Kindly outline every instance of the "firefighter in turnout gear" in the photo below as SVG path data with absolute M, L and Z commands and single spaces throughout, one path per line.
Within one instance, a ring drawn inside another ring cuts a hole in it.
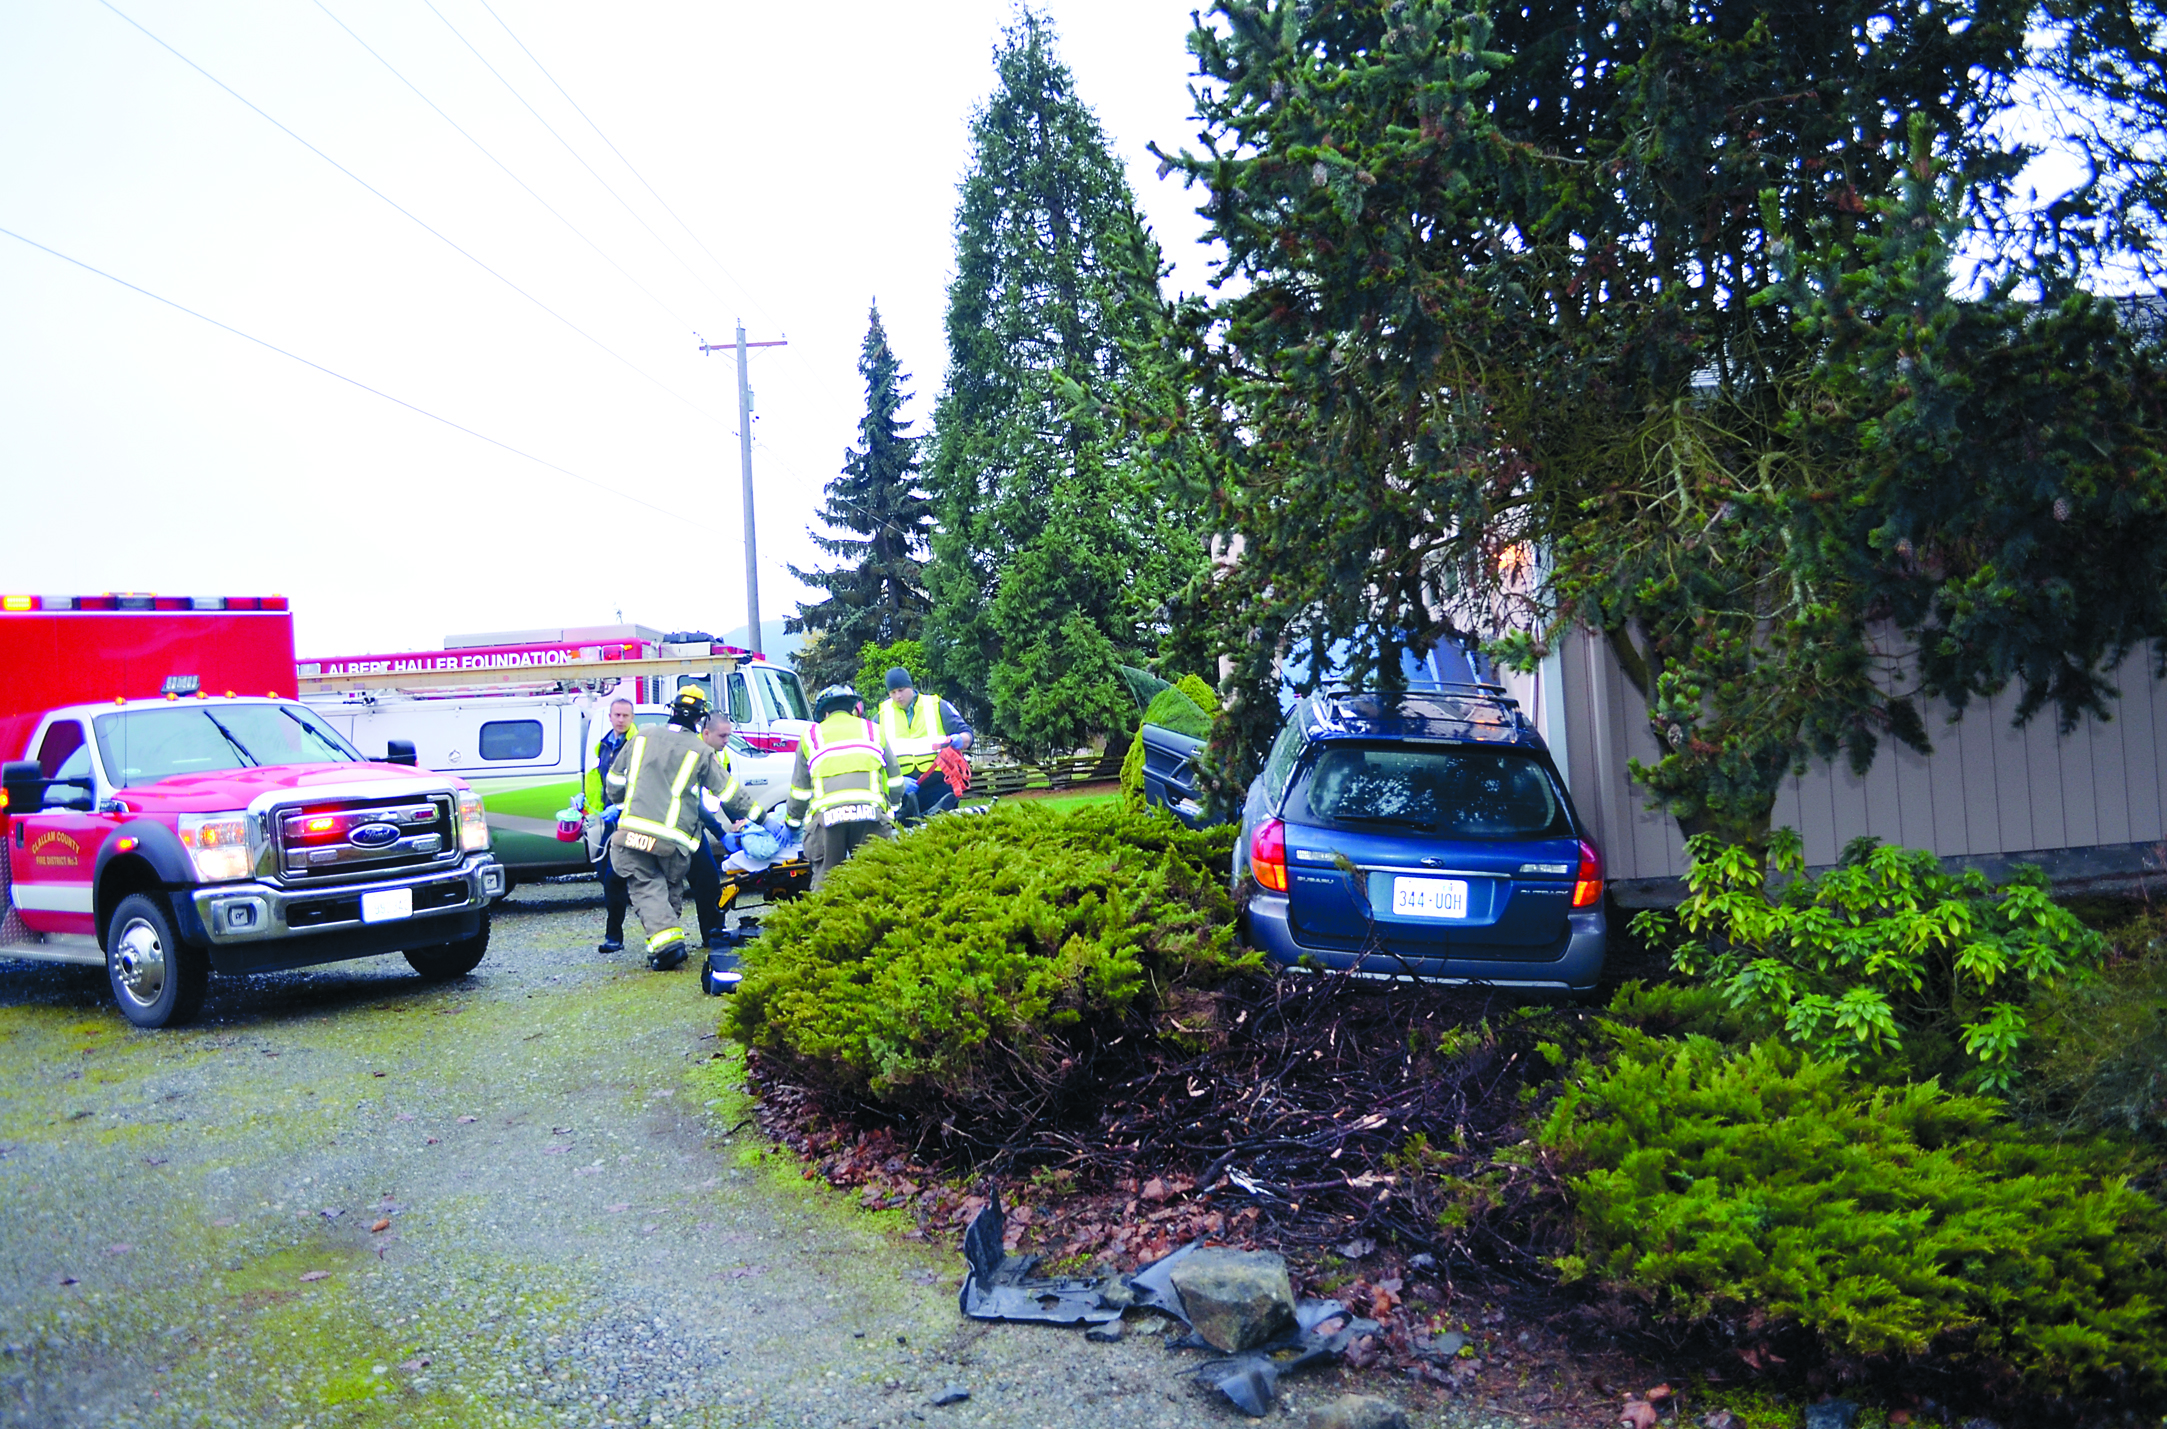
M 734 820 L 750 814 L 755 802 L 739 787 L 724 753 L 710 747 L 699 735 L 711 712 L 704 692 L 688 687 L 677 694 L 666 726 L 634 732 L 604 780 L 609 796 L 624 807 L 610 845 L 611 865 L 628 883 L 631 903 L 646 933 L 648 966 L 663 972 L 684 962 L 687 943 L 681 913 L 691 858 L 703 835 L 700 816 L 703 805 L 724 810 Z
M 854 688 L 838 684 L 821 691 L 814 704 L 815 723 L 801 738 L 792 777 L 786 819 L 790 827 L 803 829 L 805 851 L 811 867 L 810 888 L 818 890 L 831 870 L 842 863 L 868 837 L 892 837 L 891 810 L 906 784 L 895 757 L 875 726 L 862 716 L 862 704 Z

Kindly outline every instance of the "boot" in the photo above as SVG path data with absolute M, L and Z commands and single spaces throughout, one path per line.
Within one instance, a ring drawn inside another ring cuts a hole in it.
M 683 964 L 687 957 L 686 945 L 681 941 L 665 945 L 649 954 L 647 961 L 650 968 L 659 972 L 671 970 Z

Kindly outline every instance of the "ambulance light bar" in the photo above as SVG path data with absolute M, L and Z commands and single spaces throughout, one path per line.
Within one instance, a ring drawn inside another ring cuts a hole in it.
M 98 595 L 70 596 L 0 595 L 0 611 L 11 613 L 77 611 L 287 611 L 288 599 L 282 596 L 250 597 L 210 596 L 172 597 L 132 593 L 107 593 Z

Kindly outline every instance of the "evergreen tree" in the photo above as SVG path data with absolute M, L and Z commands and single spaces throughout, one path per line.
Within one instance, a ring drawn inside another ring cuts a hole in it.
M 1185 418 L 1205 453 L 1215 525 L 1240 547 L 1207 596 L 1241 693 L 1216 735 L 1230 776 L 1246 776 L 1278 721 L 1272 689 L 1281 660 L 1351 650 L 1354 678 L 1396 679 L 1401 649 L 1515 622 L 1528 630 L 1505 653 L 1526 661 L 1573 624 L 1608 642 L 1666 753 L 1639 776 L 1685 829 L 1758 843 L 1783 779 L 1817 755 L 1870 763 L 1881 735 L 1926 743 L 1912 692 L 1963 701 L 2019 681 L 2024 715 L 2051 702 L 2065 721 L 2105 703 L 2104 675 L 2128 652 L 2167 637 L 2167 364 L 2081 289 L 2117 264 L 2153 256 L 2154 141 L 2090 148 L 2107 170 L 2076 205 L 2028 205 L 2015 185 L 2031 153 L 2008 120 L 2037 74 L 2026 40 L 2033 0 L 1886 7 L 1864 0 L 1749 8 L 1710 0 L 1536 0 L 1491 10 L 1482 0 L 1224 0 L 1193 36 L 1207 153 L 1171 157 L 1199 185 L 1228 260 L 1223 298 L 1182 315 L 1200 386 Z M 2082 54 L 2111 57 L 2136 94 L 2160 89 L 2117 0 L 2066 0 Z M 1956 283 L 1960 245 L 1979 253 L 1980 293 Z
M 785 629 L 817 635 L 800 662 L 799 674 L 813 689 L 853 679 L 862 645 L 919 639 L 928 605 L 923 563 L 931 520 L 931 504 L 919 486 L 918 438 L 907 434 L 898 413 L 910 395 L 901 389 L 908 376 L 890 347 L 876 304 L 871 310 L 858 368 L 866 384 L 866 409 L 859 425 L 859 449 L 846 451 L 840 477 L 830 482 L 820 519 L 827 527 L 856 536 L 812 536 L 827 554 L 845 558 L 848 563 L 836 570 L 810 573 L 789 567 L 798 579 L 828 592 L 828 599 L 800 607 Z
M 996 89 L 972 121 L 973 161 L 961 188 L 956 224 L 956 276 L 949 290 L 947 383 L 935 413 L 930 481 L 939 515 L 928 579 L 933 604 L 927 642 L 947 695 L 989 721 L 994 732 L 1026 751 L 1046 752 L 1129 727 L 1135 715 L 1117 668 L 1154 644 L 1158 612 L 1201 562 L 1200 543 L 1145 474 L 1125 425 L 1108 419 L 1154 371 L 1140 358 L 1159 341 L 1161 260 L 1103 132 L 1057 55 L 1051 21 L 1026 9 L 1004 33 L 995 51 Z

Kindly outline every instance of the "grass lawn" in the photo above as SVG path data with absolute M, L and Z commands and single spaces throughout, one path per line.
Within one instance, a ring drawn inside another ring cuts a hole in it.
M 1086 807 L 1117 803 L 1121 797 L 1118 784 L 1113 781 L 1104 781 L 1060 790 L 1032 789 L 1004 796 L 994 802 L 1022 801 L 1041 802 L 1053 805 L 1065 813 Z

